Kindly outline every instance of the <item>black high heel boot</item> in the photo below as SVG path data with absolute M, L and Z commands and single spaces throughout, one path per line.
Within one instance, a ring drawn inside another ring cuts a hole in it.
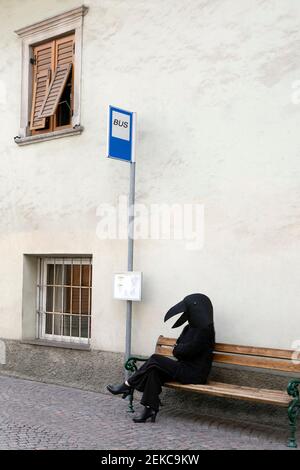
M 143 412 L 139 418 L 133 418 L 133 421 L 136 423 L 143 423 L 147 421 L 150 417 L 152 423 L 156 422 L 155 421 L 157 413 L 159 412 L 150 407 L 145 407 Z
M 109 392 L 115 395 L 121 394 L 123 395 L 122 398 L 125 398 L 132 393 L 132 388 L 124 383 L 123 383 L 119 385 L 107 385 L 107 387 L 106 387 Z

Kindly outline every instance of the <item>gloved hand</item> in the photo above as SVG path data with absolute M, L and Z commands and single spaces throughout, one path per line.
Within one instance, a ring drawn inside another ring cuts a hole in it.
M 179 359 L 179 357 L 176 349 L 178 345 L 178 343 L 176 343 L 173 349 L 172 353 L 175 358 Z

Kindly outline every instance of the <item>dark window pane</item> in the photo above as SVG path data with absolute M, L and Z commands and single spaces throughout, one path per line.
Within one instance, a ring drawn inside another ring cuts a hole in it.
M 91 266 L 89 265 L 82 265 L 82 280 L 81 285 L 84 286 L 89 287 L 90 285 L 90 280 Z
M 79 337 L 79 317 L 74 315 L 72 317 L 72 336 L 75 337 Z
M 46 318 L 45 333 L 48 334 L 52 334 L 52 319 L 53 315 L 51 314 L 46 314 Z
M 65 264 L 64 269 L 64 284 L 67 285 L 71 285 L 71 265 L 69 264 Z
M 63 335 L 66 336 L 70 336 L 70 316 L 68 315 L 64 315 L 63 330 Z
M 62 283 L 62 275 L 63 265 L 61 264 L 56 264 L 55 267 L 55 276 L 54 281 L 55 285 L 61 285 Z
M 65 287 L 64 290 L 64 313 L 70 313 L 70 309 L 71 295 L 71 288 L 69 287 Z
M 53 287 L 47 287 L 46 302 L 46 311 L 49 312 L 53 312 Z
M 54 335 L 61 335 L 62 333 L 62 316 L 60 315 L 54 315 Z
M 75 286 L 80 286 L 80 265 L 73 265 L 72 285 Z
M 89 314 L 89 290 L 91 289 L 86 288 L 82 288 L 81 291 L 81 313 L 84 314 Z
M 55 294 L 54 307 L 54 311 L 59 313 L 62 312 L 62 287 L 55 287 Z
M 51 284 L 51 286 L 54 282 L 54 265 L 52 264 L 47 264 L 47 285 Z
M 74 314 L 79 314 L 80 312 L 80 302 L 79 304 L 80 298 L 80 289 L 78 288 L 72 288 L 72 309 L 71 313 Z
M 82 317 L 81 320 L 81 337 L 86 338 L 88 338 L 88 333 L 89 327 L 88 322 L 89 324 L 89 318 L 87 317 Z
M 68 80 L 60 100 L 57 108 L 56 117 L 56 125 L 58 126 L 62 126 L 69 125 L 71 121 L 71 101 L 72 79 L 72 73 L 70 73 Z

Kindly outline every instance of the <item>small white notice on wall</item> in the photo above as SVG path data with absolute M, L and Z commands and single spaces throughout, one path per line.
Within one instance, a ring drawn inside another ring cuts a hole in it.
M 141 299 L 142 272 L 124 272 L 122 273 L 116 273 L 114 276 L 114 299 L 125 300 L 140 301 Z

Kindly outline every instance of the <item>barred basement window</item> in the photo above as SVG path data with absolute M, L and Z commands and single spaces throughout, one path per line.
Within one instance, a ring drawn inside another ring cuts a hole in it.
M 92 259 L 87 257 L 85 258 L 38 258 L 37 311 L 38 337 L 56 341 L 88 343 L 91 336 L 91 307 L 92 285 Z

